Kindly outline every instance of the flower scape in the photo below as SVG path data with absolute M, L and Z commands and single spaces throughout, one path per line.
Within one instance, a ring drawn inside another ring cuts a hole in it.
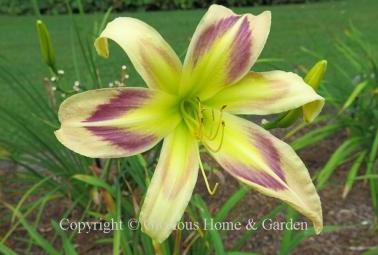
M 95 158 L 113 158 L 126 157 L 147 151 L 163 140 L 161 153 L 140 213 L 141 229 L 157 242 L 166 240 L 181 218 L 189 202 L 200 171 L 206 177 L 200 156 L 200 147 L 205 148 L 224 170 L 241 182 L 266 195 L 277 198 L 287 203 L 312 221 L 316 232 L 320 232 L 323 226 L 321 202 L 305 165 L 290 146 L 272 135 L 261 127 L 238 115 L 267 115 L 283 112 L 303 106 L 304 121 L 310 122 L 318 115 L 324 104 L 324 99 L 320 96 L 296 74 L 283 71 L 254 72 L 250 70 L 262 51 L 270 31 L 271 13 L 266 11 L 256 16 L 250 14 L 238 15 L 223 6 L 212 5 L 200 22 L 192 38 L 183 64 L 168 44 L 155 29 L 140 20 L 127 17 L 117 18 L 108 24 L 94 44 L 100 57 L 109 57 L 108 38 L 118 44 L 126 53 L 149 88 L 133 87 L 98 89 L 77 94 L 66 99 L 61 105 L 59 111 L 60 128 L 55 134 L 62 144 L 79 154 Z M 208 191 L 213 192 L 209 185 L 206 180 Z

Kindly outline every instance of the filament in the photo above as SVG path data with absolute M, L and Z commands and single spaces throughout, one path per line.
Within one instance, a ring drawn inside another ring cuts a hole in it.
M 197 96 L 194 100 L 186 100 L 182 102 L 180 106 L 180 110 L 183 116 L 184 121 L 188 127 L 190 132 L 211 152 L 218 152 L 221 148 L 223 143 L 225 123 L 223 120 L 223 110 L 227 107 L 224 104 L 219 111 L 219 115 L 215 113 L 214 109 L 211 110 L 211 116 L 207 116 L 204 112 L 209 109 L 204 108 L 199 98 Z M 220 133 L 220 142 L 215 148 L 209 145 L 209 142 L 216 140 L 219 136 Z M 209 125 L 206 131 L 205 124 Z
M 221 108 L 219 116 L 219 120 L 215 133 L 213 133 L 213 125 L 211 125 L 211 129 L 209 134 L 211 134 L 206 138 L 210 141 L 213 141 L 217 136 L 219 133 L 219 132 L 221 125 L 224 125 L 223 120 L 222 122 L 223 116 L 223 111 L 226 107 L 226 105 L 225 105 Z M 213 119 L 215 122 L 214 111 L 212 108 Z
M 225 122 L 223 121 L 222 120 L 221 125 L 222 126 L 221 133 L 220 142 L 218 146 L 216 148 L 212 148 L 205 140 L 202 140 L 202 142 L 206 148 L 210 151 L 214 153 L 219 152 L 221 148 L 223 143 L 224 137 Z
M 199 164 L 201 171 L 202 175 L 204 179 L 207 190 L 210 195 L 214 195 L 218 187 L 219 183 L 217 181 L 216 183 L 213 188 L 214 189 L 211 189 L 209 183 L 203 166 L 201 161 L 200 154 L 201 153 L 198 153 L 199 163 Z

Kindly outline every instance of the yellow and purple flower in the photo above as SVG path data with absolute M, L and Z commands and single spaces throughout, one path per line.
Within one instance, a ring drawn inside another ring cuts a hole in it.
M 249 14 L 237 15 L 227 8 L 217 5 L 212 5 L 199 24 L 191 41 L 183 65 L 172 49 L 156 30 L 139 20 L 132 18 L 118 18 L 108 24 L 95 43 L 96 50 L 102 57 L 108 57 L 108 38 L 122 47 L 149 88 L 114 88 L 89 91 L 72 96 L 63 102 L 59 110 L 60 129 L 55 133 L 60 142 L 75 152 L 89 157 L 106 158 L 128 157 L 148 150 L 164 139 L 162 150 L 154 175 L 148 189 L 140 215 L 143 231 L 159 242 L 166 239 L 181 218 L 190 199 L 197 179 L 199 169 L 203 170 L 200 157 L 199 146 L 203 146 L 228 173 L 262 193 L 285 201 L 312 221 L 318 233 L 322 228 L 322 213 L 320 200 L 306 167 L 290 146 L 278 139 L 262 128 L 236 115 L 251 114 L 262 115 L 279 113 L 311 103 L 316 102 L 310 111 L 305 111 L 305 119 L 311 121 L 318 115 L 324 104 L 324 99 L 320 96 L 296 74 L 282 71 L 254 72 L 249 71 L 263 49 L 270 30 L 271 14 L 267 11 L 257 16 Z

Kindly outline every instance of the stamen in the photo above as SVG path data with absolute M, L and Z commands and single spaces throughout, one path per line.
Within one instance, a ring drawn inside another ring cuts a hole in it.
M 181 113 L 184 115 L 184 118 L 183 118 L 191 132 L 193 131 L 193 126 L 194 124 L 194 128 L 197 124 L 197 122 L 191 115 L 186 112 L 184 104 L 182 103 L 180 106 Z
M 211 189 L 209 183 L 203 166 L 201 161 L 200 154 L 201 153 L 198 153 L 199 163 L 199 167 L 200 165 L 201 172 L 203 176 L 205 183 L 207 189 L 209 194 L 212 195 L 214 195 L 217 189 L 219 184 L 218 182 L 214 185 L 213 189 Z
M 203 136 L 203 132 L 202 130 L 204 118 L 203 120 L 203 113 L 202 115 L 203 111 L 201 105 L 200 99 L 198 97 L 196 98 L 198 102 L 197 115 L 199 121 L 198 125 L 199 123 L 198 139 L 201 140 L 202 140 Z
M 213 125 L 211 128 L 210 136 L 208 138 L 207 136 L 208 140 L 213 141 L 217 136 L 219 132 L 220 127 L 222 123 L 223 115 L 223 111 L 226 107 L 226 105 L 223 105 L 221 109 L 220 108 L 219 121 L 215 132 L 212 136 L 211 134 L 213 133 L 213 127 L 212 129 Z
M 212 119 L 210 132 L 208 133 L 212 134 L 213 133 L 213 129 L 215 120 L 214 109 L 211 109 Z
M 227 107 L 224 104 L 219 111 L 219 117 L 217 118 L 215 111 L 211 109 L 211 118 L 203 113 L 207 110 L 210 110 L 203 107 L 199 97 L 196 97 L 195 100 L 187 100 L 183 101 L 180 105 L 180 110 L 183 116 L 183 119 L 189 130 L 208 150 L 212 152 L 217 152 L 220 150 L 223 143 L 224 129 L 225 124 L 223 120 L 223 110 Z M 221 132 L 220 143 L 216 148 L 213 148 L 207 143 L 213 141 L 219 137 L 219 132 Z M 206 129 L 207 126 L 210 130 Z M 215 132 L 213 131 L 215 126 Z
M 203 129 L 202 131 L 203 123 L 203 119 L 202 117 L 199 121 L 199 128 L 198 132 L 196 136 L 198 140 L 202 140 L 203 136 Z
M 225 123 L 226 122 L 222 121 L 221 124 L 222 125 L 220 142 L 217 148 L 211 148 L 211 146 L 209 146 L 205 140 L 202 140 L 202 142 L 206 148 L 210 151 L 214 153 L 219 152 L 222 146 L 223 142 L 224 135 Z

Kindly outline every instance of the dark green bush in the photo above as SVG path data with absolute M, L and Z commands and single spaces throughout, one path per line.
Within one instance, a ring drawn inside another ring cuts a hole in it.
M 221 5 L 238 7 L 242 6 L 265 5 L 299 3 L 314 2 L 325 1 L 323 0 L 29 0 L 0 0 L 0 14 L 16 15 L 31 14 L 38 12 L 42 14 L 48 14 L 52 15 L 57 14 L 63 14 L 68 13 L 67 3 L 68 2 L 74 13 L 78 13 L 82 9 L 85 13 L 98 12 L 103 12 L 112 7 L 114 12 L 118 12 L 134 10 L 144 10 L 148 11 L 163 10 L 186 9 L 205 8 L 214 3 L 223 4 Z

